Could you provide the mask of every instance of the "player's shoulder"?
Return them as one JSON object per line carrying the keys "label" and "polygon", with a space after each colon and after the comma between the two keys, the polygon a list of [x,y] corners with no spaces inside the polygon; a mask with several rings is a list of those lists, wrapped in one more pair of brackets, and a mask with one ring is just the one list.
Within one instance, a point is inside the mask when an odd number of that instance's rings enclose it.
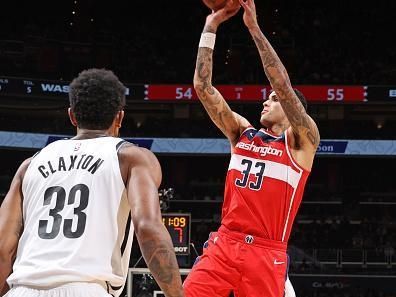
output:
{"label": "player's shoulder", "polygon": [[29,167],[34,156],[33,156],[24,160],[20,165],[16,173],[16,177],[20,179],[21,181],[23,180],[27,170],[28,170]]}
{"label": "player's shoulder", "polygon": [[161,166],[158,159],[156,157],[150,150],[135,145],[131,143],[125,143],[118,149],[118,156],[120,164],[120,167],[123,177],[125,183],[132,172],[142,172],[140,171],[134,171],[134,168],[138,168],[144,170],[154,177],[158,186],[161,182]]}
{"label": "player's shoulder", "polygon": [[34,157],[35,155],[26,159],[21,163],[20,168],[22,171],[26,171],[26,170],[29,166],[31,162],[31,161]]}
{"label": "player's shoulder", "polygon": [[149,150],[143,147],[140,147],[134,144],[127,141],[123,141],[117,151],[119,156],[120,160],[130,163],[137,164],[147,163],[158,162],[158,161],[155,155]]}
{"label": "player's shoulder", "polygon": [[246,139],[250,140],[254,138],[259,130],[254,127],[255,126],[250,125],[246,127],[245,128],[245,129],[241,131],[240,135],[238,139],[238,142]]}

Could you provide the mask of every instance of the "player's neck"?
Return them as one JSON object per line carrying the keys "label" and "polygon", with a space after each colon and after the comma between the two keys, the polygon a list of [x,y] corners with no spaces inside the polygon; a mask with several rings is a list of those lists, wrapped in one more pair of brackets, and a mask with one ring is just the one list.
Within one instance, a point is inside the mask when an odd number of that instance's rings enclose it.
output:
{"label": "player's neck", "polygon": [[282,123],[278,124],[275,124],[270,127],[266,127],[265,130],[272,134],[278,136],[282,135],[282,133],[286,131],[288,127],[288,125]]}
{"label": "player's neck", "polygon": [[77,140],[78,139],[88,139],[102,137],[113,136],[110,130],[97,130],[85,129],[78,128],[77,130],[77,134],[76,136],[71,139],[73,139]]}

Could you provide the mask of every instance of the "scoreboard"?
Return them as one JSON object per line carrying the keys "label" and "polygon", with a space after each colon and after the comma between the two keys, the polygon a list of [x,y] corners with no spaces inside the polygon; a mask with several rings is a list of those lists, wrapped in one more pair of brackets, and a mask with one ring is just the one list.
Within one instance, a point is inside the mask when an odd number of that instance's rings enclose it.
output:
{"label": "scoreboard", "polygon": [[[333,102],[366,102],[368,94],[366,86],[349,86],[339,85],[325,86],[303,85],[298,85],[294,87],[301,91],[307,99],[308,101],[328,103]],[[145,100],[156,101],[195,101],[199,99],[192,85],[153,85],[145,85],[146,89],[145,94]],[[270,85],[216,85],[215,86],[227,101],[244,101],[249,102],[262,101],[267,99],[272,90]]]}
{"label": "scoreboard", "polygon": [[[396,102],[396,86],[356,85],[295,85],[294,87],[302,92],[309,102],[334,104],[372,102]],[[25,98],[41,98],[63,100],[67,101],[70,82],[58,80],[58,81],[19,78],[11,77],[0,77],[0,96],[19,96]],[[130,84],[126,83],[126,98],[128,102],[197,102],[198,98],[193,86],[184,84]],[[254,102],[266,100],[271,91],[271,86],[267,85],[216,85],[215,87],[221,92],[227,101],[248,102]]]}
{"label": "scoreboard", "polygon": [[190,253],[191,214],[187,213],[162,213],[162,220],[171,237],[174,247],[176,255],[189,255]]}

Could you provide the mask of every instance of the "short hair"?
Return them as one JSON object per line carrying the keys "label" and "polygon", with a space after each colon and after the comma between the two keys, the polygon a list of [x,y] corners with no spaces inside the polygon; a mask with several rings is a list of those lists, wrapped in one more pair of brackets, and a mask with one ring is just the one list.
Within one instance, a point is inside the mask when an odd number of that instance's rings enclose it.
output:
{"label": "short hair", "polygon": [[116,115],[125,105],[125,96],[126,88],[112,71],[104,69],[98,69],[92,68],[81,72],[69,85],[69,96],[70,106],[76,118],[78,127],[88,129],[108,129],[111,125]]}
{"label": "short hair", "polygon": [[305,110],[307,111],[307,107],[308,107],[307,101],[305,97],[302,92],[301,92],[295,88],[293,88],[294,91],[297,96],[302,104]]}

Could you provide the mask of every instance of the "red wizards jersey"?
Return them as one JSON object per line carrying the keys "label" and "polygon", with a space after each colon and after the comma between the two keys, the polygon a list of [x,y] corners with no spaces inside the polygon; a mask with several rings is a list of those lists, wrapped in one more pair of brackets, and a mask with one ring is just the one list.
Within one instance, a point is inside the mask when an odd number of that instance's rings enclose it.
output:
{"label": "red wizards jersey", "polygon": [[230,230],[253,235],[272,240],[287,242],[289,238],[292,225],[301,202],[306,182],[310,172],[302,168],[294,161],[289,149],[286,131],[280,136],[272,135],[263,129],[257,130],[251,127],[243,132],[232,153],[227,175],[222,213],[222,225]]}

